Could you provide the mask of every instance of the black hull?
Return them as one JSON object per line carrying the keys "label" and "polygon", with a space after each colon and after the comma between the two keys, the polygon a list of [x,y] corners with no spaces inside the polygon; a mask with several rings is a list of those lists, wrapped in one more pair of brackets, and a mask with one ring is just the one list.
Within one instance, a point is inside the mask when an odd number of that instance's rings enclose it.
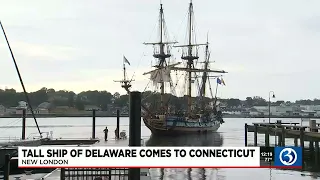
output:
{"label": "black hull", "polygon": [[195,128],[193,127],[175,127],[170,129],[166,129],[162,128],[162,129],[154,127],[148,123],[148,122],[144,117],[143,119],[144,123],[149,130],[150,130],[152,134],[156,135],[167,136],[175,136],[191,134],[203,134],[217,132],[217,131],[220,126],[210,127]]}

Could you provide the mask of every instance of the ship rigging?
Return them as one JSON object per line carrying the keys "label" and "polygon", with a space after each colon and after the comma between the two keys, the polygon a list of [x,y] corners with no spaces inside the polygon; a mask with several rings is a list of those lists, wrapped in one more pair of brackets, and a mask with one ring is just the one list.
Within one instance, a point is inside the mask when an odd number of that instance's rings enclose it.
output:
{"label": "ship rigging", "polygon": [[[154,104],[160,104],[151,108],[142,102],[142,109],[146,112],[143,119],[147,127],[155,134],[175,134],[201,132],[210,132],[215,131],[219,128],[221,123],[223,123],[222,114],[217,107],[216,94],[214,98],[210,82],[210,78],[219,78],[221,74],[228,73],[223,70],[215,70],[210,68],[210,55],[208,37],[206,43],[199,44],[195,41],[193,9],[193,4],[190,0],[188,11],[188,42],[184,45],[174,45],[178,42],[174,41],[164,40],[166,29],[166,25],[164,15],[163,5],[160,3],[159,22],[159,41],[152,43],[143,43],[146,45],[154,45],[154,52],[153,56],[157,61],[152,70],[143,74],[144,75],[150,75],[150,79],[153,83],[156,89],[160,91],[160,102]],[[166,93],[168,84],[172,94],[175,94],[176,89],[178,83],[173,83],[172,71],[181,73],[185,73],[187,89],[187,92],[184,94],[187,99],[186,107],[186,111],[179,109],[173,109],[169,108],[170,98]],[[181,62],[170,62],[172,47],[182,49]],[[122,82],[122,86],[129,94],[131,85],[131,81],[126,78],[125,62],[129,64],[124,56],[124,79],[116,82]],[[205,47],[205,55],[203,63],[198,61],[199,57],[198,51],[200,46]],[[212,98],[207,98],[206,95],[207,91],[205,89],[209,87]],[[197,96],[192,96],[192,91],[197,91],[199,92]],[[210,73],[219,73],[220,75],[215,76],[211,76]],[[197,88],[193,88],[193,84],[199,85]],[[204,64],[201,67],[197,66],[199,64]],[[178,81],[182,78],[175,78]]]}

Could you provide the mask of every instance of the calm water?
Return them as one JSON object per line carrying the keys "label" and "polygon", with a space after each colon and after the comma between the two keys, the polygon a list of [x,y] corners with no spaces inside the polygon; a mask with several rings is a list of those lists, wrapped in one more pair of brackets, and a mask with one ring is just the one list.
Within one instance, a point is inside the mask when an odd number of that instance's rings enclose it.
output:
{"label": "calm water", "polygon": [[[283,170],[257,169],[212,169],[191,168],[187,169],[152,169],[151,174],[154,180],[182,180],[187,179],[198,180],[202,179],[211,180],[242,180],[250,178],[256,180],[282,180],[290,178],[290,180],[303,180],[320,179],[320,174],[314,173]],[[222,125],[217,134],[206,136],[199,138],[199,136],[193,137],[193,136],[165,139],[167,138],[157,138],[150,136],[150,131],[142,124],[142,131],[141,133],[143,138],[149,146],[165,145],[172,146],[244,146],[244,123],[263,122],[265,119],[245,119],[225,118],[226,123]],[[91,118],[38,118],[38,123],[42,132],[48,132],[53,131],[53,138],[89,138],[92,132],[91,127],[92,122]],[[0,119],[0,138],[4,137],[19,138],[21,135],[21,119]],[[96,137],[103,138],[103,130],[105,126],[108,126],[110,138],[114,138],[114,131],[116,127],[116,118],[96,118]],[[26,134],[32,136],[37,135],[37,130],[33,119],[27,119],[27,127]],[[120,126],[121,125],[120,131],[125,130],[128,132],[128,118],[121,118]],[[264,135],[258,135],[258,143],[264,144]],[[281,119],[286,122],[300,122],[300,119]],[[253,141],[253,133],[248,134],[249,143]],[[286,145],[293,144],[293,140],[288,139]],[[270,140],[274,145],[275,140],[272,136]]]}

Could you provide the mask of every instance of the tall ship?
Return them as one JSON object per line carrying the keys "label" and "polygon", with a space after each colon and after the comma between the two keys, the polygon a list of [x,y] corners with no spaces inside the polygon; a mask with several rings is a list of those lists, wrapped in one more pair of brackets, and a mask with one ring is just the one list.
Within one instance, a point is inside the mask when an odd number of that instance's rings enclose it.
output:
{"label": "tall ship", "polygon": [[[196,43],[194,29],[193,4],[190,0],[188,12],[187,44],[183,45],[176,45],[178,42],[172,42],[166,39],[166,25],[164,17],[163,5],[160,3],[159,24],[159,38],[158,42],[150,43],[143,43],[146,45],[153,45],[154,50],[153,55],[155,62],[152,70],[142,75],[149,75],[154,89],[143,94],[142,105],[143,115],[143,120],[146,126],[151,130],[152,134],[165,135],[172,135],[214,132],[218,130],[223,121],[222,113],[218,105],[217,96],[218,84],[225,84],[221,76],[227,71],[221,70],[215,70],[210,67],[210,58],[209,45],[208,41],[202,44]],[[129,79],[126,74],[126,64],[130,64],[128,60],[124,56],[123,71],[124,75],[123,80],[115,82],[121,82],[123,88],[129,93],[130,91],[132,79]],[[173,47],[177,48],[182,53],[180,62],[172,60],[171,51]],[[148,95],[153,95],[157,97],[155,102],[144,102]],[[203,57],[200,59],[198,51],[202,46],[204,50]],[[177,98],[177,91],[182,91],[182,97]],[[178,81],[182,84],[183,88],[178,87]],[[179,100],[185,103],[177,103],[177,99],[181,99]],[[216,83],[209,83],[213,78]],[[210,88],[215,85],[215,92]],[[207,97],[208,93],[212,97]]]}

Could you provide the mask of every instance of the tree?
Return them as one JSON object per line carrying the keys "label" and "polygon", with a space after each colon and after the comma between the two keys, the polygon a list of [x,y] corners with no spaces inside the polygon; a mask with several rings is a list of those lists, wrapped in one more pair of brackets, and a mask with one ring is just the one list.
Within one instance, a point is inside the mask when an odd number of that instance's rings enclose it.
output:
{"label": "tree", "polygon": [[286,102],[282,100],[279,100],[275,102],[275,105],[279,106],[280,105]]}
{"label": "tree", "polygon": [[80,96],[77,96],[75,104],[75,107],[79,110],[84,110],[84,105],[83,101],[82,101]]}
{"label": "tree", "polygon": [[120,97],[120,95],[117,91],[115,94],[114,92],[113,98],[115,99],[119,99]]}
{"label": "tree", "polygon": [[115,99],[115,100],[114,104],[118,107],[121,107],[128,106],[129,99],[129,95],[121,95],[119,98]]}
{"label": "tree", "polygon": [[254,103],[253,98],[251,97],[247,97],[245,102],[248,107],[252,107]]}
{"label": "tree", "polygon": [[263,100],[263,98],[258,96],[254,96],[253,99],[254,102],[253,105],[258,106],[267,106],[268,104],[264,98]]}
{"label": "tree", "polygon": [[68,106],[70,107],[74,107],[75,105],[74,98],[76,94],[74,92],[70,91],[69,93],[68,100]]}
{"label": "tree", "polygon": [[231,98],[232,99],[227,100],[227,103],[228,107],[236,107],[240,105],[241,105],[241,101],[239,99],[235,99]]}

